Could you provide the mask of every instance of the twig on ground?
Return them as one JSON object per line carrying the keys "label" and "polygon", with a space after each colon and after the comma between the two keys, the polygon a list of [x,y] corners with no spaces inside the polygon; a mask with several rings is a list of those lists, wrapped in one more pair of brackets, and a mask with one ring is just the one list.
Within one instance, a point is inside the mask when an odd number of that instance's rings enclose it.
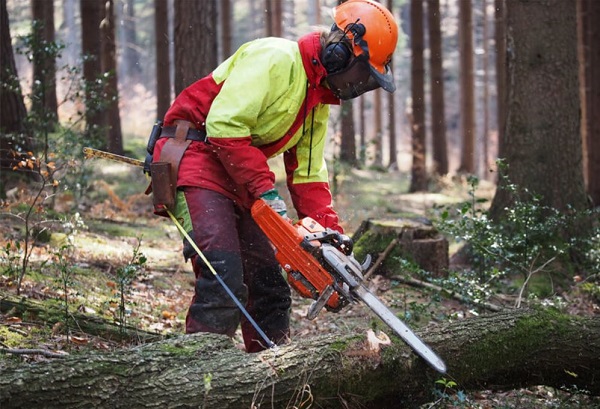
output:
{"label": "twig on ground", "polygon": [[379,256],[375,262],[369,269],[364,276],[364,280],[367,280],[387,257],[389,254],[398,243],[399,239],[396,237],[391,241],[385,249]]}
{"label": "twig on ground", "polygon": [[18,355],[40,355],[51,358],[63,358],[70,354],[65,352],[59,353],[47,350],[41,349],[23,349],[19,348],[15,349],[9,348],[0,348],[0,353],[6,353]]}
{"label": "twig on ground", "polygon": [[[394,275],[394,279],[399,281],[405,284],[411,285],[416,287],[425,288],[435,291],[442,292],[448,292],[445,289],[436,285],[429,283],[411,277],[395,276]],[[450,296],[454,299],[463,303],[472,303],[485,308],[491,311],[497,312],[505,309],[504,307],[494,304],[487,302],[476,302],[461,295],[455,293],[451,293]]]}

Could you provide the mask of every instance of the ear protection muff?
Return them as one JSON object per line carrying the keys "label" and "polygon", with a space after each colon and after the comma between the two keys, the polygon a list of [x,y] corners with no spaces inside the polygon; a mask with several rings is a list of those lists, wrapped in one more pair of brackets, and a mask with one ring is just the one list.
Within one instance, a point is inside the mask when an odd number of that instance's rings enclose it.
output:
{"label": "ear protection muff", "polygon": [[[348,26],[344,31],[343,36],[339,41],[333,42],[326,46],[322,53],[321,60],[322,64],[325,68],[328,74],[331,74],[342,70],[348,66],[353,55],[351,48],[350,39],[346,36],[347,32],[352,32],[354,42],[362,41],[362,37],[366,31],[364,25],[355,23]],[[332,27],[332,31],[339,31],[340,29],[335,23]]]}

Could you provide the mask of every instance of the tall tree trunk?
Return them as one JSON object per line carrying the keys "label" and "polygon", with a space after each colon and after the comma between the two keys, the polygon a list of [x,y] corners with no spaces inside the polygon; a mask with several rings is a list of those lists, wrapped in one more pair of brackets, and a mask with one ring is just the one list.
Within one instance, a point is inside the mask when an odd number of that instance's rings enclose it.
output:
{"label": "tall tree trunk", "polygon": [[272,12],[271,17],[272,35],[278,37],[282,37],[283,33],[282,25],[283,17],[283,8],[282,1],[278,0],[271,0],[271,6]]}
{"label": "tall tree trunk", "polygon": [[101,36],[100,35],[101,29],[100,24],[102,20],[104,9],[104,0],[80,0],[82,36],[82,52],[84,56],[83,69],[83,74],[86,84],[85,96],[86,100],[86,110],[85,114],[86,124],[86,131],[87,137],[93,140],[99,138],[100,147],[106,148],[106,134],[103,130],[106,122],[103,107],[98,107],[97,86],[97,81],[100,77],[102,72],[101,58],[102,48]]}
{"label": "tall tree trunk", "polygon": [[[88,408],[175,407],[199,407],[210,409],[313,407],[326,408],[352,407],[385,409],[414,408],[436,399],[433,391],[441,375],[434,372],[402,342],[394,337],[392,345],[383,347],[383,351],[369,350],[365,335],[356,333],[321,336],[293,342],[276,350],[255,354],[241,353],[227,337],[211,334],[196,334],[134,348],[105,353],[86,353],[52,361],[3,367],[0,379],[0,404],[3,408],[47,408],[84,407]],[[424,340],[447,362],[448,372],[444,377],[453,380],[463,392],[491,389],[506,390],[538,385],[589,391],[593,395],[600,395],[599,369],[600,365],[600,319],[576,317],[541,310],[515,310],[432,326],[420,332]]]}
{"label": "tall tree trunk", "polygon": [[12,87],[0,86],[0,198],[5,198],[5,185],[8,179],[7,169],[12,169],[15,164],[15,158],[11,152],[26,152],[31,150],[31,145],[25,134],[25,121],[27,114],[22,94],[15,62],[10,31],[6,0],[0,0],[0,59],[1,63],[0,78],[0,84],[12,84]]}
{"label": "tall tree trunk", "polygon": [[268,37],[274,36],[272,20],[273,22],[273,15],[274,11],[272,5],[272,0],[264,0],[264,5],[265,27],[265,35]]}
{"label": "tall tree trunk", "polygon": [[424,41],[423,18],[423,2],[420,0],[411,0],[410,10],[411,32],[411,84],[412,106],[412,121],[411,125],[412,145],[412,162],[410,192],[427,191],[426,151],[425,138],[425,114],[424,91],[424,62],[423,53]]}
{"label": "tall tree trunk", "polygon": [[106,112],[106,116],[108,132],[108,143],[107,148],[110,153],[123,154],[123,145],[120,116],[119,107],[119,97],[118,82],[115,31],[115,19],[114,0],[106,0],[104,18],[101,25],[103,38],[102,63],[102,70],[108,74],[105,86],[105,93],[109,100]]}
{"label": "tall tree trunk", "polygon": [[312,0],[309,2],[308,11],[308,18],[309,24],[317,26],[322,24],[321,11],[321,0]]}
{"label": "tall tree trunk", "polygon": [[170,43],[170,37],[168,19],[169,21],[168,0],[154,0],[155,20],[155,33],[156,61],[157,107],[156,118],[162,120],[170,106],[171,102],[171,86],[169,45]]}
{"label": "tall tree trunk", "polygon": [[[283,10],[281,23],[283,27],[282,30],[282,37],[289,39],[297,39],[296,29],[297,25],[296,16],[296,0],[288,0],[282,3]],[[302,3],[305,3],[305,0],[302,0]]]}
{"label": "tall tree trunk", "polygon": [[353,101],[342,101],[340,112],[341,118],[341,131],[340,154],[339,160],[351,166],[356,166],[356,150],[354,118],[353,107]]}
{"label": "tall tree trunk", "polygon": [[396,115],[395,109],[396,111],[395,97],[393,93],[388,93],[388,101],[389,135],[388,142],[389,140],[388,153],[388,167],[392,170],[398,170],[399,168],[397,158],[398,147],[397,146],[397,131],[395,113]]}
{"label": "tall tree trunk", "polygon": [[80,55],[79,50],[80,37],[81,37],[76,20],[77,0],[62,0],[62,18],[63,20],[59,29],[63,34],[66,47],[63,52],[63,56],[69,66],[75,66]]}
{"label": "tall tree trunk", "polygon": [[207,75],[217,66],[217,9],[216,0],[206,0],[201,2],[193,1],[178,1],[174,2],[175,8],[175,94],[177,95],[190,84]]}
{"label": "tall tree trunk", "polygon": [[[504,155],[509,166],[507,172],[509,182],[542,197],[542,203],[562,211],[586,209],[586,195],[583,181],[582,148],[580,132],[580,124],[577,52],[576,3],[559,0],[540,0],[533,2],[522,0],[508,0],[507,4],[508,39],[511,49],[508,65],[509,99],[506,131],[503,142]],[[502,188],[508,182],[502,178],[493,201],[491,212],[495,220],[499,220],[512,200],[511,192]]]}
{"label": "tall tree trunk", "polygon": [[232,11],[232,0],[222,0],[219,2],[221,9],[220,8],[221,16],[221,38],[222,60],[224,60],[229,57],[232,53],[232,20],[233,16]]}
{"label": "tall tree trunk", "polygon": [[[388,152],[389,162],[389,168],[393,170],[398,170],[397,156],[398,148],[397,149],[396,120],[396,110],[395,97],[394,93],[389,93],[388,98],[389,138],[389,148]],[[387,0],[387,7],[389,11],[393,13],[393,0]],[[393,74],[394,71],[393,57],[390,62],[390,67]]]}
{"label": "tall tree trunk", "polygon": [[472,0],[459,0],[459,37],[460,59],[461,117],[462,146],[461,151],[461,159],[459,171],[472,174],[475,170],[475,111],[474,88],[474,62],[473,33]]}
{"label": "tall tree trunk", "polygon": [[372,140],[373,152],[373,165],[378,168],[383,168],[383,141],[382,108],[382,95],[381,87],[371,92],[373,100],[373,136]]}
{"label": "tall tree trunk", "polygon": [[366,165],[367,156],[366,128],[366,95],[359,96],[359,113],[360,119],[359,152],[359,162],[362,167]]}
{"label": "tall tree trunk", "polygon": [[482,95],[482,102],[483,118],[481,138],[482,138],[482,161],[480,162],[482,166],[482,172],[480,172],[480,176],[486,178],[489,173],[490,165],[488,161],[489,155],[489,74],[488,31],[487,0],[482,0],[482,8],[481,12],[482,18],[482,58],[483,82],[482,86],[483,90]]}
{"label": "tall tree trunk", "polygon": [[46,125],[46,129],[51,129],[57,125],[58,121],[58,112],[56,88],[56,63],[55,59],[57,54],[52,45],[55,41],[54,8],[54,2],[45,0],[31,0],[32,17],[34,22],[35,37],[37,38],[37,45],[33,55],[33,93],[35,97],[32,102],[32,111],[36,117],[40,119]]}
{"label": "tall tree trunk", "polygon": [[121,13],[123,21],[122,28],[124,45],[122,45],[123,53],[123,67],[122,72],[125,77],[124,79],[128,81],[139,81],[141,72],[139,47],[137,43],[136,20],[134,4],[134,0],[121,0]]}
{"label": "tall tree trunk", "polygon": [[584,180],[587,188],[588,184],[588,153],[587,146],[588,142],[587,137],[589,125],[590,124],[587,111],[590,104],[589,100],[591,95],[588,91],[591,81],[589,75],[591,68],[589,65],[589,48],[590,30],[588,26],[588,10],[589,4],[588,0],[576,0],[577,8],[577,32],[578,40],[577,49],[579,70],[578,74],[581,117],[581,130],[584,174]]}
{"label": "tall tree trunk", "polygon": [[428,14],[428,22],[430,49],[430,76],[431,98],[431,120],[432,146],[433,150],[432,155],[434,168],[434,172],[439,175],[445,175],[449,172],[446,135],[445,106],[443,67],[442,41],[440,21],[440,7],[439,0],[428,0],[427,6]]}
{"label": "tall tree trunk", "polygon": [[587,173],[588,184],[587,190],[592,201],[595,206],[600,206],[600,23],[600,2],[592,0],[588,0],[588,12],[587,21],[589,45],[588,51],[589,59],[589,84],[587,88],[589,94],[587,110],[587,123],[588,127],[587,134]]}
{"label": "tall tree trunk", "polygon": [[[0,87],[0,120],[0,141],[6,142],[6,133],[13,133],[17,134],[25,131],[25,126],[24,122],[27,114],[24,103],[15,62],[10,31],[6,0],[0,0],[0,58],[2,62],[2,70],[0,70],[0,80],[2,84],[12,84],[12,87]],[[1,147],[3,157],[9,147],[3,144]],[[30,149],[26,145],[23,139],[18,144],[24,149]],[[15,145],[12,149],[16,149]]]}
{"label": "tall tree trunk", "polygon": [[507,51],[506,42],[506,13],[505,0],[494,0],[495,15],[494,29],[495,27],[494,35],[496,62],[496,74],[497,122],[498,144],[498,157],[503,159],[504,155],[503,143],[506,126],[507,94],[507,60],[506,55]]}

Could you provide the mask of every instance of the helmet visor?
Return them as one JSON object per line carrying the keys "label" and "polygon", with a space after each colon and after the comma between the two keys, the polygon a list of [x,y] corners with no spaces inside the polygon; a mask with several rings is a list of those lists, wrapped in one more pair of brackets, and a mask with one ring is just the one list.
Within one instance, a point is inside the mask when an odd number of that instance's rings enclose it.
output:
{"label": "helmet visor", "polygon": [[385,71],[383,74],[378,71],[371,65],[369,65],[370,70],[372,75],[378,83],[384,90],[388,92],[393,93],[396,89],[392,72],[388,64],[384,65]]}
{"label": "helmet visor", "polygon": [[367,61],[363,58],[357,57],[351,61],[349,65],[344,69],[335,73],[330,74],[326,77],[326,81],[334,95],[343,100],[355,98],[367,92],[380,87],[381,85],[373,75],[373,71]]}

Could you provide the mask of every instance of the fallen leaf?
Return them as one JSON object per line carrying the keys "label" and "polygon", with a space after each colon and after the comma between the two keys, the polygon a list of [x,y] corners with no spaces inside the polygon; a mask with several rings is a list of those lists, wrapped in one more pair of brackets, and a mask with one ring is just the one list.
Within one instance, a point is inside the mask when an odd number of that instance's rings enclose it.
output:
{"label": "fallen leaf", "polygon": [[175,318],[177,314],[174,312],[166,310],[163,310],[161,314],[163,319],[171,319]]}
{"label": "fallen leaf", "polygon": [[84,345],[88,343],[89,341],[89,339],[84,337],[71,336],[70,339],[72,343],[79,345]]}

